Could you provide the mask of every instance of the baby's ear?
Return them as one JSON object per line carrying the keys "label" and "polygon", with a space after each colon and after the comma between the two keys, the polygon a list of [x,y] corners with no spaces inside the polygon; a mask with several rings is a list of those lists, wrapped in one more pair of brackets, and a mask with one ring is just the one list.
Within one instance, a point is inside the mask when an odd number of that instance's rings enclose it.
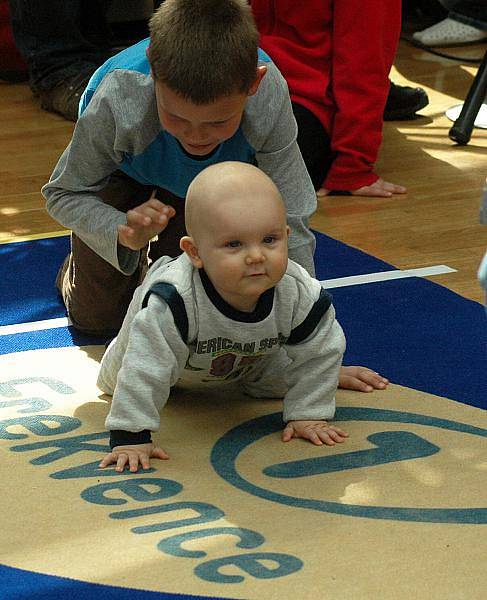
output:
{"label": "baby's ear", "polygon": [[180,241],[180,247],[188,256],[193,264],[197,268],[203,268],[203,262],[199,256],[197,248],[192,237],[188,236],[183,236]]}

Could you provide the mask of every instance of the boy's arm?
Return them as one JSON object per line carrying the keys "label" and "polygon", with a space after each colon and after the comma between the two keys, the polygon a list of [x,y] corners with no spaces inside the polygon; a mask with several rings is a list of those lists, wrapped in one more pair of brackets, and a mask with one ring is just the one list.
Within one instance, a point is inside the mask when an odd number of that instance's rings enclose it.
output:
{"label": "boy's arm", "polygon": [[131,133],[127,124],[123,129],[118,121],[121,110],[118,106],[119,117],[115,117],[117,91],[115,77],[109,75],[102,82],[75,127],[71,142],[61,156],[48,182],[41,190],[46,199],[46,208],[50,215],[65,227],[72,230],[95,252],[116,268],[127,274],[132,273],[138,265],[139,252],[119,247],[117,226],[126,224],[126,214],[102,202],[98,194],[107,184],[110,177],[119,167],[124,155],[124,150],[129,146]]}
{"label": "boy's arm", "polygon": [[[257,156],[258,166],[271,177],[281,193],[286,206],[287,222],[291,229],[289,241],[289,257],[303,267],[312,276],[316,275],[313,258],[316,244],[315,238],[309,227],[309,218],[315,212],[317,205],[316,195],[296,141],[293,141],[287,146],[276,152],[268,153],[261,153]],[[282,122],[287,122],[292,131],[294,117],[286,110],[281,114],[286,116]]]}
{"label": "boy's arm", "polygon": [[309,228],[309,217],[315,212],[317,205],[316,195],[297,143],[297,126],[292,110],[287,84],[275,65],[267,63],[268,69],[255,95],[249,98],[244,116],[243,130],[250,143],[256,150],[256,158],[258,166],[271,177],[281,193],[286,206],[287,218],[291,231],[289,242],[289,256],[307,270],[309,274],[314,275],[313,257],[315,246],[315,239]]}
{"label": "boy's arm", "polygon": [[292,362],[286,370],[285,377],[289,389],[284,399],[283,418],[284,422],[295,421],[306,421],[325,420],[333,418],[335,411],[335,395],[338,384],[339,372],[345,347],[345,337],[341,327],[335,317],[334,306],[330,305],[310,334],[300,343],[286,345],[286,350]]}

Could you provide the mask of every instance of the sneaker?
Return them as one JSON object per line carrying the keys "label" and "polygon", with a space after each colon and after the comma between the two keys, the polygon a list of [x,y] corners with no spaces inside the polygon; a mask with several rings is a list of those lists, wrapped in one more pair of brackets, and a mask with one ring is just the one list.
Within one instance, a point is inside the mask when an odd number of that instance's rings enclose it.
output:
{"label": "sneaker", "polygon": [[59,82],[55,87],[49,90],[40,90],[37,92],[40,98],[41,106],[44,110],[62,115],[65,119],[76,122],[78,118],[78,111],[80,98],[86,87],[91,76],[97,67],[94,65],[92,70],[84,71]]}
{"label": "sneaker", "polygon": [[419,87],[415,88],[408,86],[402,86],[390,82],[390,88],[383,116],[384,121],[401,120],[409,120],[414,118],[416,112],[428,105],[429,99],[425,90]]}
{"label": "sneaker", "polygon": [[439,46],[441,47],[461,45],[479,43],[487,40],[487,30],[483,30],[450,18],[447,18],[432,26],[413,34],[413,40],[417,41],[426,46],[431,47]]}

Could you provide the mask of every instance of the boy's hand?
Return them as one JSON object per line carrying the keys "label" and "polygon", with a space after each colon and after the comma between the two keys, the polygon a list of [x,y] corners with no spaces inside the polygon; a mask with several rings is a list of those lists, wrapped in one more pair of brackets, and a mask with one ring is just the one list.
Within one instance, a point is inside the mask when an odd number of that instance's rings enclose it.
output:
{"label": "boy's hand", "polygon": [[[367,186],[364,186],[355,190],[350,190],[350,195],[354,196],[373,197],[390,197],[396,194],[403,194],[407,192],[407,189],[403,186],[397,185],[386,181],[380,178],[372,184]],[[329,194],[329,190],[322,188],[317,191],[317,197],[322,197]]]}
{"label": "boy's hand", "polygon": [[100,469],[116,462],[116,472],[122,472],[127,464],[131,472],[138,472],[139,463],[144,470],[150,468],[150,458],[157,458],[165,460],[169,458],[168,454],[161,448],[154,446],[151,442],[146,444],[118,446],[114,447],[111,452],[103,459],[99,465]]}
{"label": "boy's hand", "polygon": [[140,205],[134,209],[128,211],[126,216],[127,220],[127,225],[118,225],[118,240],[121,245],[134,250],[139,250],[145,247],[152,238],[162,232],[166,227],[169,221],[175,214],[175,209],[171,206],[167,205],[155,198],[155,189],[149,200]]}
{"label": "boy's hand", "polygon": [[282,441],[286,442],[294,438],[302,438],[310,440],[314,445],[323,445],[323,443],[332,447],[336,443],[342,443],[349,434],[337,427],[331,426],[325,421],[296,420],[288,422],[282,433]]}
{"label": "boy's hand", "polygon": [[376,389],[385,389],[389,383],[388,379],[384,378],[379,374],[365,367],[359,366],[341,366],[339,374],[339,380],[338,387],[357,391],[370,392]]}

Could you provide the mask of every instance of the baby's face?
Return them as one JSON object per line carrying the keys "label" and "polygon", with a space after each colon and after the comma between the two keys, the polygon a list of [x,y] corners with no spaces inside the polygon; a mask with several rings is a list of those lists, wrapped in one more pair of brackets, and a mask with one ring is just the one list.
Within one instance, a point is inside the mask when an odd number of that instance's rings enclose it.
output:
{"label": "baby's face", "polygon": [[279,202],[259,202],[258,198],[248,198],[244,202],[228,201],[214,207],[211,218],[207,220],[197,242],[199,254],[205,270],[217,291],[230,305],[239,310],[250,311],[254,308],[261,294],[278,283],[286,271],[288,259],[288,229],[284,209]]}

